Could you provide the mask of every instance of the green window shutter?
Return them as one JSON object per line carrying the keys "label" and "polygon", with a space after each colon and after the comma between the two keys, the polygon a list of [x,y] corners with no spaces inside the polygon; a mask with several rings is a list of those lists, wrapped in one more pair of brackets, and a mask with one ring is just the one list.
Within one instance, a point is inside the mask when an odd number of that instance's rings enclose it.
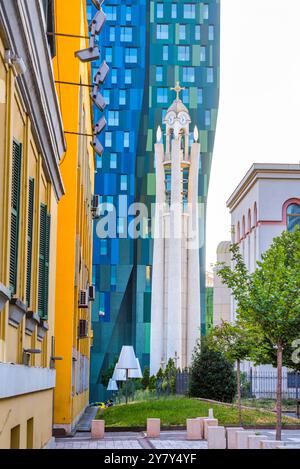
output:
{"label": "green window shutter", "polygon": [[14,140],[13,143],[12,168],[11,198],[11,225],[10,248],[10,254],[9,277],[10,288],[13,294],[16,294],[17,284],[18,251],[19,233],[20,204],[20,193],[21,173],[22,151],[22,145]]}
{"label": "green window shutter", "polygon": [[39,257],[39,272],[38,311],[41,318],[47,320],[48,316],[48,300],[49,292],[48,294],[49,272],[50,244],[50,233],[51,217],[47,213],[47,206],[42,204],[40,207],[40,234]]}
{"label": "green window shutter", "polygon": [[50,250],[50,243],[51,221],[51,217],[48,213],[46,219],[46,236],[45,257],[45,288],[44,309],[44,319],[48,319],[48,312],[49,290],[49,272]]}
{"label": "green window shutter", "polygon": [[38,291],[38,311],[40,316],[43,317],[44,315],[44,309],[45,287],[45,247],[46,243],[45,236],[46,227],[47,207],[44,205],[40,205],[40,231],[39,254],[39,268]]}
{"label": "green window shutter", "polygon": [[27,262],[26,285],[26,297],[27,307],[29,307],[31,303],[31,284],[32,264],[32,260],[33,238],[33,230],[34,208],[34,179],[30,178],[29,180],[28,199],[28,222],[27,245]]}

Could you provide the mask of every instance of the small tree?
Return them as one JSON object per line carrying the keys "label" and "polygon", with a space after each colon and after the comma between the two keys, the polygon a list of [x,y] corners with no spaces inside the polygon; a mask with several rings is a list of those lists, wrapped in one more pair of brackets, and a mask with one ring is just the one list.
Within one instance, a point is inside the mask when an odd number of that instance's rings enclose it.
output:
{"label": "small tree", "polygon": [[143,389],[146,390],[148,387],[149,389],[150,373],[149,367],[145,367],[142,380],[141,381]]}
{"label": "small tree", "polygon": [[118,358],[116,358],[113,365],[112,365],[104,371],[101,374],[101,384],[106,388],[108,387],[109,381],[112,377],[114,372],[115,366],[118,361]]}
{"label": "small tree", "polygon": [[274,239],[270,248],[262,255],[262,259],[254,273],[250,274],[247,270],[237,245],[232,245],[231,250],[234,264],[234,268],[224,267],[218,273],[224,282],[232,291],[233,295],[237,302],[237,313],[247,327],[258,327],[263,341],[257,343],[257,352],[256,361],[262,363],[272,363],[276,362],[277,370],[276,411],[277,409],[276,439],[281,441],[282,425],[282,366],[291,362],[290,350],[292,342],[300,336],[300,230],[296,229],[293,233],[283,232],[281,236]]}
{"label": "small tree", "polygon": [[189,394],[193,397],[207,398],[224,402],[233,402],[236,391],[236,379],[233,365],[226,359],[222,353],[210,349],[207,344],[207,341],[203,339],[201,345],[200,340],[194,350],[192,359],[192,363],[190,371]]}
{"label": "small tree", "polygon": [[241,393],[241,372],[240,367],[241,361],[245,360],[249,358],[254,345],[254,334],[251,334],[240,322],[234,325],[223,321],[221,325],[212,329],[208,337],[208,345],[212,350],[223,353],[227,360],[232,363],[236,362],[237,374],[237,388],[238,414],[239,424],[242,424]]}
{"label": "small tree", "polygon": [[166,368],[164,372],[164,380],[166,381],[168,390],[171,394],[175,394],[176,392],[176,380],[177,372],[174,360],[170,358],[166,366]]}

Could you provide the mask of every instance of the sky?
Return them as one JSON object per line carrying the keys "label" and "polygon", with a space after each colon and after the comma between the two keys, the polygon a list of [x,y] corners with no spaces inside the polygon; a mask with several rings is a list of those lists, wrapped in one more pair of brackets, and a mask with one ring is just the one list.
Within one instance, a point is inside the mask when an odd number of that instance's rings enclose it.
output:
{"label": "sky", "polygon": [[299,25],[300,11],[300,0],[221,0],[221,61],[220,104],[208,201],[207,238],[207,270],[212,271],[211,264],[216,263],[216,250],[219,242],[230,239],[230,215],[225,203],[253,163],[300,163],[300,29]]}

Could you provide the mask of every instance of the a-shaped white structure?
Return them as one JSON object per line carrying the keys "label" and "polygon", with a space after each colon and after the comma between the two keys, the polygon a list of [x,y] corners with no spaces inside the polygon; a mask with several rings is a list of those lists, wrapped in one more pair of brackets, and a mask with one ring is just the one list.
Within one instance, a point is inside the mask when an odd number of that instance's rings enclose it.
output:
{"label": "a-shaped white structure", "polygon": [[156,175],[156,201],[152,285],[150,372],[154,375],[170,358],[174,359],[177,367],[183,369],[191,364],[192,353],[197,341],[200,337],[200,278],[199,245],[198,190],[200,147],[198,140],[198,130],[196,126],[191,137],[190,132],[191,119],[188,110],[179,98],[181,89],[178,85],[175,89],[177,93],[177,98],[168,110],[164,122],[166,129],[166,140],[164,146],[161,128],[158,128],[155,149]]}

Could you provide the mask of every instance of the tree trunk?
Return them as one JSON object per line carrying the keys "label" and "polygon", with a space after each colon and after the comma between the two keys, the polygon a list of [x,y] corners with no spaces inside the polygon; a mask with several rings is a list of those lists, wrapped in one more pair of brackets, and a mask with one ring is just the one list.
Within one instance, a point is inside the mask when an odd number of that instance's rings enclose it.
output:
{"label": "tree trunk", "polygon": [[281,344],[277,344],[277,380],[276,403],[276,410],[277,414],[276,425],[276,440],[279,441],[281,440],[282,428],[282,369],[283,353],[283,349]]}
{"label": "tree trunk", "polygon": [[242,418],[241,399],[241,377],[240,364],[240,360],[237,360],[237,391],[238,409],[238,419],[240,427],[242,423]]}

